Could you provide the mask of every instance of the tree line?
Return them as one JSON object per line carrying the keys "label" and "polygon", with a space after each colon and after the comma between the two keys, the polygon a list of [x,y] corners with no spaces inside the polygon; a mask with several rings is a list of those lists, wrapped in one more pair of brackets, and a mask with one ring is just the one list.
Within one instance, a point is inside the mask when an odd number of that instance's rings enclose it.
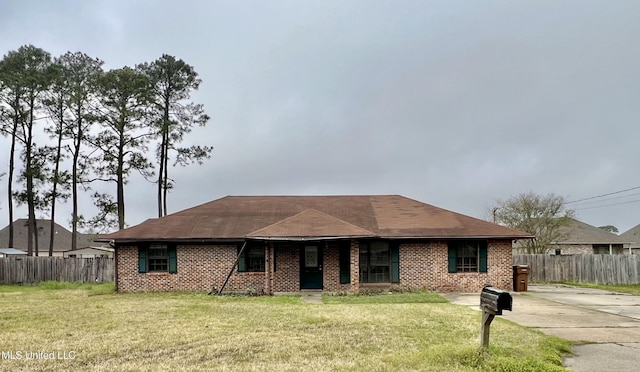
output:
{"label": "tree line", "polygon": [[[174,183],[170,176],[170,167],[201,163],[211,156],[212,146],[180,146],[185,137],[193,128],[206,125],[209,119],[202,105],[192,102],[191,94],[199,88],[201,81],[193,67],[182,60],[166,54],[154,61],[105,71],[101,60],[80,52],[69,52],[57,57],[34,45],[25,45],[4,55],[0,63],[0,133],[9,139],[8,165],[0,174],[7,186],[7,208],[9,219],[9,247],[13,247],[14,231],[14,203],[27,206],[28,255],[38,255],[36,211],[50,216],[49,256],[53,253],[56,203],[71,200],[72,249],[76,249],[78,228],[85,226],[100,231],[125,228],[125,186],[135,171],[156,186],[158,217],[167,215],[167,196]],[[90,191],[99,213],[89,219],[79,213],[78,195]],[[107,182],[113,185],[113,194],[91,191],[94,182]]]}

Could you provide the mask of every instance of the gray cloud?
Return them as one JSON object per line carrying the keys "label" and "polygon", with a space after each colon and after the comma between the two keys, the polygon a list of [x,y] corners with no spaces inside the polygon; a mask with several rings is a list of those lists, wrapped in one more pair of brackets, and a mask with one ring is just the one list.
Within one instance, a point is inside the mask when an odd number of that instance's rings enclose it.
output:
{"label": "gray cloud", "polygon": [[[186,142],[215,146],[214,155],[204,166],[172,169],[177,184],[168,201],[172,212],[229,194],[332,194],[395,193],[482,218],[491,201],[531,190],[540,193],[554,192],[573,200],[640,185],[640,176],[636,170],[640,85],[638,4],[631,2],[563,1],[480,2],[367,1],[283,2],[168,1],[100,2],[63,1],[52,3],[4,3],[0,17],[1,47],[5,52],[31,42],[55,55],[76,49],[105,60],[108,69],[152,60],[168,52],[194,65],[204,82],[193,99],[204,104],[213,121],[205,128],[198,128]],[[579,211],[579,218],[594,225],[614,224],[623,230],[640,223],[637,204],[631,204]],[[155,214],[153,186],[134,176],[127,190],[129,224],[135,224]],[[0,210],[0,221],[6,222],[5,210]],[[2,164],[6,163],[6,151],[0,153]]]}

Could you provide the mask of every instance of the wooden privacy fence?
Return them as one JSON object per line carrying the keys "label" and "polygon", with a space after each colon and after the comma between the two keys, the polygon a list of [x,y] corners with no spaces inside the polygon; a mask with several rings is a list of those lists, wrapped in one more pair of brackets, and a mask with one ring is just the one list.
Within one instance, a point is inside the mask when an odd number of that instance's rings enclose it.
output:
{"label": "wooden privacy fence", "polygon": [[602,284],[640,284],[640,255],[609,255],[593,254],[571,255],[513,255],[513,265],[526,265],[530,266],[529,277],[529,282],[559,282],[566,281]]}
{"label": "wooden privacy fence", "polygon": [[101,283],[114,281],[114,258],[73,258],[51,257],[10,257],[8,258],[0,258],[0,284],[36,284],[42,281],[81,282]]}

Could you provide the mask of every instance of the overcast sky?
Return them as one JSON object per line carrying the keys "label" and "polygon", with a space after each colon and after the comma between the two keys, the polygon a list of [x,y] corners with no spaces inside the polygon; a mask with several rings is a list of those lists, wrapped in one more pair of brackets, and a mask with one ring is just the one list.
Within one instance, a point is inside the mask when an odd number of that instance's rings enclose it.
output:
{"label": "overcast sky", "polygon": [[[213,157],[203,165],[172,169],[170,175],[177,182],[167,201],[171,213],[228,195],[398,194],[483,219],[493,201],[525,192],[554,193],[575,200],[640,186],[640,1],[368,1],[11,1],[0,0],[0,54],[30,43],[57,56],[69,51],[80,51],[104,60],[107,69],[153,61],[165,52],[192,64],[204,82],[193,97],[212,118],[207,127],[193,132],[185,142],[215,146]],[[579,219],[596,226],[611,224],[624,231],[640,223],[640,196],[638,190],[612,195],[628,197],[575,205]],[[126,190],[128,226],[157,216],[154,185],[134,176]],[[8,165],[8,141],[0,138],[0,174]],[[5,196],[0,202],[0,226],[8,224]],[[89,217],[94,212],[87,198],[80,210]],[[56,218],[68,226],[69,205]],[[6,195],[6,178],[0,179],[0,195]],[[20,208],[15,218],[26,217],[26,209]],[[610,204],[619,205],[585,209]]]}

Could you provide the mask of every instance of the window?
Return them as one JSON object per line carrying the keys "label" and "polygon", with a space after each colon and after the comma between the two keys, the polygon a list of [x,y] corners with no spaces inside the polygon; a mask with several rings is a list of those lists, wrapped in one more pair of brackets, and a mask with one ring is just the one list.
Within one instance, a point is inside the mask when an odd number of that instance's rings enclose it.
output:
{"label": "window", "polygon": [[340,284],[349,284],[351,280],[351,271],[350,252],[351,248],[349,242],[338,245],[339,253],[339,264],[340,280]]}
{"label": "window", "polygon": [[[248,242],[238,261],[238,272],[265,272],[265,250],[264,243],[255,242]],[[242,247],[238,247],[238,251],[239,253]]]}
{"label": "window", "polygon": [[382,283],[399,282],[399,254],[397,245],[390,246],[388,242],[381,241],[377,242],[366,242],[360,244],[359,267],[359,278],[361,283]]}
{"label": "window", "polygon": [[148,249],[148,258],[149,270],[150,272],[157,271],[168,271],[168,251],[166,245],[156,244],[151,244]]}
{"label": "window", "polygon": [[450,273],[463,272],[487,272],[487,241],[469,240],[461,240],[459,241],[450,241],[448,245],[448,268]]}
{"label": "window", "polygon": [[146,246],[139,247],[138,252],[138,265],[140,273],[153,272],[162,272],[177,273],[177,256],[176,247],[173,245],[152,243]]}

